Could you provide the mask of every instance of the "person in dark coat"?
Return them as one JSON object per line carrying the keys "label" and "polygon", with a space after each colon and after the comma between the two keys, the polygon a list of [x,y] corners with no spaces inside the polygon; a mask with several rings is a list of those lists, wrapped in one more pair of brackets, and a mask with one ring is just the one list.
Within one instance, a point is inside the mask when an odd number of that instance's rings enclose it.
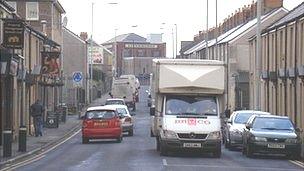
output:
{"label": "person in dark coat", "polygon": [[42,119],[44,110],[45,110],[43,105],[42,104],[39,99],[33,104],[32,103],[30,110],[31,108],[31,113],[30,113],[33,118],[34,122],[35,134],[36,137],[41,136],[42,136],[42,130],[43,126]]}

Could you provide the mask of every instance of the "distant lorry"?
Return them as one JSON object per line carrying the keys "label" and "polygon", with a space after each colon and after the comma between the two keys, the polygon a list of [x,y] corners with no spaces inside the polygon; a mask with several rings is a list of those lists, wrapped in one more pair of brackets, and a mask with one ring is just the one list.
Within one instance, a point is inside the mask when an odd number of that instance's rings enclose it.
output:
{"label": "distant lorry", "polygon": [[221,127],[220,114],[223,110],[224,96],[225,71],[223,62],[214,60],[200,60],[178,59],[153,59],[153,73],[152,88],[154,93],[153,97],[155,101],[150,111],[152,124],[151,125],[151,135],[156,137],[157,150],[159,150],[161,155],[167,155],[169,151],[179,149],[195,149],[207,152],[211,152],[216,157],[221,157]]}
{"label": "distant lorry", "polygon": [[120,98],[125,100],[126,105],[134,111],[136,110],[136,101],[134,91],[134,85],[130,83],[129,79],[124,78],[121,78],[113,80],[112,88],[110,94],[111,97],[114,98]]}
{"label": "distant lorry", "polygon": [[140,85],[139,80],[134,76],[136,75],[121,75],[120,78],[127,79],[129,79],[130,84],[132,84],[133,89],[133,93],[134,93],[136,98],[136,102],[140,101],[139,100],[139,93]]}

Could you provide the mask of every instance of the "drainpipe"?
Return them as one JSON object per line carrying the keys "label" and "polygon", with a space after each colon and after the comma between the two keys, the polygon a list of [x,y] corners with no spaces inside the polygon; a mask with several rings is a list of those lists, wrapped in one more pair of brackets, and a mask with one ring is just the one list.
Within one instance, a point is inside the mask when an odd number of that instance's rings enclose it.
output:
{"label": "drainpipe", "polygon": [[297,74],[296,70],[297,64],[297,39],[298,41],[297,36],[297,28],[298,20],[296,20],[295,25],[294,33],[295,37],[295,50],[294,67],[295,71],[294,86],[294,106],[295,110],[294,108],[295,113],[294,111],[295,119],[295,125],[298,126],[297,123],[297,77],[296,72]]}
{"label": "drainpipe", "polygon": [[285,82],[283,82],[284,84],[284,99],[285,97],[284,102],[284,116],[287,116],[287,70],[286,72],[287,66],[286,67],[287,63],[287,25],[285,25],[285,58],[284,63],[285,77],[283,81]]}
{"label": "drainpipe", "polygon": [[[274,44],[275,50],[275,55],[274,53],[275,59],[275,70],[277,74],[278,66],[277,68],[278,63],[277,58],[277,27],[275,30],[275,39],[274,43],[276,44]],[[278,95],[277,97],[278,89],[278,80],[276,80],[275,87],[275,113],[278,114],[278,104],[277,106],[278,102]]]}
{"label": "drainpipe", "polygon": [[[31,132],[31,125],[30,127],[31,123],[31,117],[30,113],[31,99],[31,86],[29,83],[29,90],[28,99],[29,105],[28,103],[29,107],[28,105],[29,111],[29,132]],[[30,30],[29,35],[29,43],[28,41],[29,45],[29,74],[31,74],[31,44],[32,30]]]}

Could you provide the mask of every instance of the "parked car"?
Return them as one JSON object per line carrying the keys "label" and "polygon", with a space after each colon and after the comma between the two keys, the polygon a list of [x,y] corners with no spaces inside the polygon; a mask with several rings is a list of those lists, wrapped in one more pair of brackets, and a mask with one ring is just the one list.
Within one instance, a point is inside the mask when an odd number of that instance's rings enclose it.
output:
{"label": "parked car", "polygon": [[118,114],[115,107],[110,106],[100,106],[96,107],[92,107],[88,108],[84,116],[82,116],[83,121],[82,124],[82,143],[89,143],[90,138],[91,139],[115,139],[118,141],[116,142],[121,142],[123,139],[122,129],[122,125]]}
{"label": "parked car", "polygon": [[241,110],[239,111],[234,111],[231,115],[229,119],[227,121],[224,127],[222,135],[223,135],[223,143],[225,144],[225,148],[227,148],[229,149],[233,147],[237,147],[240,146],[240,148],[243,144],[242,139],[242,135],[244,128],[245,130],[245,125],[249,118],[253,115],[270,115],[270,113],[266,112],[250,110]]}
{"label": "parked car", "polygon": [[120,119],[122,124],[123,132],[128,132],[129,137],[130,136],[133,136],[133,132],[134,132],[133,126],[134,120],[127,107],[128,106],[122,105],[110,105],[115,108],[118,113],[121,119]]}
{"label": "parked car", "polygon": [[291,120],[287,117],[283,116],[265,115],[259,116],[253,116],[249,119],[243,134],[243,152],[246,156],[250,157],[256,153],[284,154],[291,158],[295,159],[300,157],[301,147],[301,141],[299,133],[302,131],[298,128],[295,128]]}
{"label": "parked car", "polygon": [[111,99],[107,99],[105,103],[105,105],[126,105],[125,101],[123,100],[125,99],[113,98]]}

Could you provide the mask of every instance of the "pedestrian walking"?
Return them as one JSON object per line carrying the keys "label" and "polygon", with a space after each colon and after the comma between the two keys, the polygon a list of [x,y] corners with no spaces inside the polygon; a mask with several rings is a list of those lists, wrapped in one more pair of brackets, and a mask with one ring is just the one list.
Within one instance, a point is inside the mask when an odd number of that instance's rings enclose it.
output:
{"label": "pedestrian walking", "polygon": [[44,110],[45,110],[43,105],[42,104],[39,99],[33,104],[32,103],[30,110],[31,110],[30,113],[33,118],[34,122],[35,134],[36,137],[41,136],[42,136],[42,129],[43,127],[42,118]]}

